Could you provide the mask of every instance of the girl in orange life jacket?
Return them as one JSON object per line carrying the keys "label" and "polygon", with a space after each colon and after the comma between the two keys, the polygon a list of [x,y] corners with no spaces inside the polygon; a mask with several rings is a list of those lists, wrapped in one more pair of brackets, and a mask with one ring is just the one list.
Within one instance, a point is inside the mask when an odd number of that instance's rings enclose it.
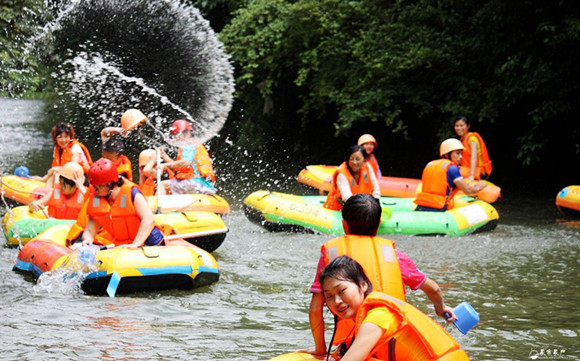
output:
{"label": "girl in orange life jacket", "polygon": [[459,116],[454,122],[454,128],[456,133],[460,138],[460,140],[464,146],[464,151],[460,166],[460,171],[463,177],[469,180],[479,179],[483,176],[488,177],[492,170],[492,165],[485,143],[479,134],[475,132],[469,132],[470,126],[471,126],[469,120],[464,116]]}
{"label": "girl in orange life jacket", "polygon": [[37,201],[33,201],[30,205],[30,211],[37,211],[43,209],[45,205],[48,205],[48,216],[58,219],[76,219],[84,202],[84,195],[86,194],[85,179],[83,169],[78,163],[72,162],[67,162],[59,171],[59,184],[55,185],[54,189]]}
{"label": "girl in orange life jacket", "polygon": [[170,192],[174,194],[202,193],[207,194],[215,194],[215,175],[210,157],[205,146],[194,139],[192,134],[193,128],[191,124],[184,120],[176,120],[171,127],[171,133],[177,141],[183,144],[178,150],[178,154],[176,160],[172,160],[161,147],[161,156],[165,162],[162,166],[170,169],[175,172],[174,178],[167,181],[162,181],[161,195]]}
{"label": "girl in orange life jacket", "polygon": [[458,139],[451,138],[443,141],[440,146],[440,159],[429,162],[424,169],[422,176],[422,190],[417,196],[414,202],[418,205],[415,210],[418,211],[445,211],[453,208],[454,203],[453,198],[459,189],[466,194],[474,194],[482,190],[487,185],[483,182],[479,182],[471,184],[467,183],[460,174],[458,167],[462,159],[463,145]]}
{"label": "girl in orange life jacket", "polygon": [[57,179],[58,170],[68,162],[76,162],[82,166],[84,173],[88,172],[89,167],[92,163],[92,158],[87,148],[75,138],[75,133],[73,127],[67,123],[57,123],[52,129],[51,134],[51,138],[54,144],[53,160],[50,168],[45,176],[41,177],[35,176],[34,179],[40,180],[46,182],[46,187],[53,187]]}
{"label": "girl in orange life jacket", "polygon": [[378,145],[375,138],[369,134],[364,134],[359,137],[357,144],[364,147],[368,157],[368,162],[370,163],[378,180],[382,178],[382,173],[377,159],[373,153],[377,146]]}
{"label": "girl in orange life jacket", "polygon": [[147,202],[135,184],[118,175],[115,165],[109,159],[101,158],[92,165],[87,176],[93,188],[86,202],[86,213],[88,220],[82,235],[82,245],[88,245],[92,244],[99,229],[101,227],[109,234],[113,243],[119,247],[137,247],[145,245],[150,246],[159,245],[163,240],[163,236],[160,230],[154,225],[154,216]]}
{"label": "girl in orange life jacket", "polygon": [[361,193],[370,194],[377,199],[380,198],[380,188],[372,167],[368,164],[366,152],[362,146],[355,145],[348,148],[346,153],[345,160],[337,169],[333,176],[332,187],[323,206],[326,208],[334,210],[341,210],[344,203],[354,194]]}
{"label": "girl in orange life jacket", "polygon": [[132,164],[128,157],[124,154],[125,150],[124,143],[120,135],[114,135],[102,144],[102,157],[111,160],[115,165],[117,169],[118,174],[131,181],[133,180],[132,175]]}

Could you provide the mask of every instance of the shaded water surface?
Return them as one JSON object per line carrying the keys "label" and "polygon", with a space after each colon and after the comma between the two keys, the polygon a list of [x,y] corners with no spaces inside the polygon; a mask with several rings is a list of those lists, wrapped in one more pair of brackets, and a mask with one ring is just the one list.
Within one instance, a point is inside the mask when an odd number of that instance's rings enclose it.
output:
{"label": "shaded water surface", "polygon": [[[279,354],[312,345],[308,322],[309,286],[314,276],[320,246],[329,236],[285,233],[267,233],[244,218],[239,200],[256,189],[251,188],[229,200],[234,211],[224,219],[230,230],[223,244],[214,254],[220,265],[221,279],[213,285],[192,291],[171,291],[114,298],[86,296],[74,290],[49,283],[38,284],[11,270],[18,251],[0,246],[0,339],[2,343],[1,359],[11,360],[88,359],[132,360],[266,360]],[[493,232],[459,238],[395,236],[397,247],[410,255],[421,269],[441,285],[447,303],[453,306],[468,300],[480,314],[481,322],[465,336],[450,325],[443,325],[474,360],[579,359],[580,305],[579,240],[580,226],[572,222],[560,222],[554,203],[555,195],[526,197],[506,193],[498,206],[501,222]],[[41,110],[38,102],[0,99],[0,120],[2,125],[1,166],[6,173],[23,163],[38,171],[46,170],[51,157],[45,156],[45,164],[31,165],[30,155],[34,146],[41,144],[44,150],[51,149],[45,135],[35,130],[34,123]],[[407,300],[444,324],[434,313],[425,294],[409,291]],[[14,106],[22,110],[13,112]]]}

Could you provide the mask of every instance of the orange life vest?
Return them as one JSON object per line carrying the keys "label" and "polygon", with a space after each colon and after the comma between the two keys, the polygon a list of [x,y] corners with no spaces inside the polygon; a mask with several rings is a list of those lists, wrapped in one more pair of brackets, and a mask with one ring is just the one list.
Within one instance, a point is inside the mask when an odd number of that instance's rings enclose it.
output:
{"label": "orange life vest", "polygon": [[347,178],[352,194],[360,194],[358,193],[372,194],[374,188],[369,173],[369,166],[367,162],[364,163],[359,171],[359,182],[357,183],[355,178],[349,170],[346,162],[343,162],[334,173],[332,181],[332,187],[323,206],[323,207],[334,210],[341,210],[344,203],[337,185],[337,178],[340,173]]}
{"label": "orange life vest", "polygon": [[[68,233],[66,238],[67,246],[71,245],[72,241],[78,239],[82,234],[88,223],[89,217],[88,219],[87,211],[88,205],[91,198],[90,196],[94,191],[91,186],[89,186],[90,190],[85,193],[85,197],[84,202],[76,219],[76,222],[72,226]],[[94,242],[95,244],[106,245],[113,244],[113,237],[106,231],[101,227],[98,231],[95,237]]]}
{"label": "orange life vest", "polygon": [[[320,246],[324,251],[321,250],[325,257],[325,265],[327,265],[334,259],[343,255],[347,255],[360,263],[371,282],[375,290],[385,293],[402,300],[405,300],[405,290],[398,261],[394,250],[395,246],[394,242],[384,238],[365,236],[349,235],[333,239]],[[346,341],[351,337],[354,326],[353,320],[339,318],[336,327],[336,333],[333,342],[334,345],[338,345]]]}
{"label": "orange life vest", "polygon": [[134,180],[133,179],[132,174],[132,164],[128,157],[124,155],[120,155],[119,158],[119,163],[117,167],[118,174],[123,176],[129,180],[130,181]]}
{"label": "orange life vest", "polygon": [[61,148],[60,146],[56,145],[54,148],[53,159],[51,167],[63,166],[72,160],[72,153],[71,149],[74,144],[78,144],[81,148],[88,162],[88,164],[81,159],[79,163],[83,169],[84,173],[86,174],[93,162],[90,154],[87,148],[81,143],[75,139],[74,139],[69,142],[65,148]]}
{"label": "orange life vest", "polygon": [[132,189],[138,186],[126,179],[120,188],[120,192],[111,206],[105,197],[99,197],[93,194],[88,199],[87,215],[97,223],[112,236],[111,241],[116,245],[127,244],[132,243],[138,231],[141,221],[134,206],[133,200],[131,196]]}
{"label": "orange life vest", "polygon": [[370,310],[379,307],[386,307],[399,321],[399,326],[394,334],[384,333],[365,360],[425,360],[464,361],[469,359],[465,351],[461,350],[459,344],[438,324],[428,316],[408,303],[382,293],[373,291],[364,300],[355,317],[355,336]]}
{"label": "orange life vest", "polygon": [[144,196],[154,196],[156,191],[157,186],[155,177],[152,177],[146,176],[144,181],[140,183],[140,187],[142,192]]}
{"label": "orange life vest", "polygon": [[469,132],[461,138],[461,140],[464,146],[463,155],[460,166],[460,171],[463,177],[469,177],[471,170],[471,149],[469,145],[471,136],[477,138],[478,148],[477,163],[475,169],[474,179],[481,179],[482,174],[484,176],[491,174],[492,168],[492,164],[485,144],[481,136],[476,132]]}
{"label": "orange life vest", "polygon": [[378,179],[383,175],[378,175],[380,174],[379,170],[380,168],[378,164],[378,161],[374,154],[370,154],[368,157],[367,161],[371,166],[377,179]]}
{"label": "orange life vest", "polygon": [[447,204],[447,210],[452,209],[454,205],[453,196],[457,193],[458,189],[457,187],[451,189],[447,181],[447,170],[453,163],[449,160],[443,158],[429,162],[424,169],[422,175],[422,189],[413,202],[417,204],[426,207],[437,209],[443,209]]}
{"label": "orange life vest", "polygon": [[48,208],[48,214],[52,217],[58,219],[76,219],[81,209],[84,202],[84,196],[77,187],[76,191],[68,197],[63,194],[60,184],[56,184],[49,200],[47,204]]}
{"label": "orange life vest", "polygon": [[[200,143],[196,145],[195,149],[194,160],[191,164],[185,167],[174,167],[175,174],[175,178],[180,180],[185,179],[198,178],[200,177],[208,179],[213,183],[215,183],[215,175],[210,157],[204,145]],[[181,160],[183,156],[183,148],[179,147],[178,154],[176,160]]]}

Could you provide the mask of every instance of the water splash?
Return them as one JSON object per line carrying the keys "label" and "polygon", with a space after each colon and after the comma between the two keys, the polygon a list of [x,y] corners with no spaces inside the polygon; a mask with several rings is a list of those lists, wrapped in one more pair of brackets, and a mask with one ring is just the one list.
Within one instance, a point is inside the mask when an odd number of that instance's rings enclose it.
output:
{"label": "water splash", "polygon": [[[78,122],[88,131],[112,125],[118,126],[121,114],[128,108],[139,108],[144,112],[155,127],[167,130],[172,121],[178,118],[187,119],[195,125],[196,136],[202,143],[219,133],[232,106],[234,86],[232,66],[222,44],[210,26],[195,7],[184,4],[177,0],[142,1],[138,0],[110,0],[106,1],[89,0],[81,1],[49,2],[47,8],[54,13],[54,20],[42,28],[43,37],[39,37],[35,42],[50,41],[50,52],[44,57],[53,59],[56,70],[53,75],[60,98],[54,106],[71,117],[79,116],[91,121]],[[80,111],[71,110],[71,105],[78,107]]]}

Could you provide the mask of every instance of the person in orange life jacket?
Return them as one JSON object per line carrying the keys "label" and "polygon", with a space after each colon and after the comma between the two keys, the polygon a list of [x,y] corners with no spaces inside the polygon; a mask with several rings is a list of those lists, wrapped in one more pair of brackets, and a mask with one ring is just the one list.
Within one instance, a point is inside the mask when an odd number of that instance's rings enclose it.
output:
{"label": "person in orange life jacket", "polygon": [[48,204],[48,215],[53,218],[60,219],[76,219],[81,208],[84,202],[84,195],[86,194],[85,179],[83,168],[77,163],[73,162],[69,162],[59,169],[59,184],[55,185],[54,189],[38,200],[32,202],[29,206],[31,212],[41,210]]}
{"label": "person in orange life jacket", "polygon": [[177,159],[175,160],[168,156],[164,150],[160,147],[161,156],[165,163],[161,164],[165,168],[170,168],[175,174],[173,179],[162,181],[162,186],[160,189],[160,194],[165,194],[170,192],[174,194],[202,193],[207,194],[215,194],[215,175],[210,157],[204,145],[196,141],[193,135],[193,128],[191,124],[184,120],[176,120],[172,125],[170,129],[171,133],[178,142],[183,145],[179,147]]}
{"label": "person in orange life jacket", "polygon": [[370,163],[378,180],[382,178],[382,173],[377,159],[373,153],[377,146],[378,145],[376,139],[372,135],[368,134],[364,134],[359,137],[357,145],[363,146],[367,154],[368,158],[368,162]]}
{"label": "person in orange life jacket", "polygon": [[453,208],[454,204],[453,199],[454,195],[460,190],[469,195],[477,193],[487,186],[484,182],[471,183],[467,183],[461,175],[458,167],[462,159],[463,145],[458,139],[451,138],[443,141],[440,146],[440,159],[429,162],[424,169],[422,176],[422,189],[413,202],[417,204],[416,211],[445,211]]}
{"label": "person in orange life jacket", "polygon": [[125,154],[125,148],[124,143],[120,135],[114,135],[102,144],[102,157],[110,160],[114,163],[117,168],[119,175],[124,177],[130,181],[133,181],[132,174],[132,164],[129,158]]}
{"label": "person in orange life jacket", "polygon": [[145,245],[150,246],[159,245],[163,240],[163,234],[155,225],[154,215],[137,185],[120,176],[113,162],[105,158],[101,158],[92,165],[88,174],[89,182],[93,188],[84,206],[88,220],[82,235],[82,246],[92,244],[101,226],[110,236],[112,241],[116,247],[125,247],[132,248]]}
{"label": "person in orange life jacket", "polygon": [[51,138],[54,144],[53,160],[51,166],[46,175],[42,177],[34,176],[34,179],[46,182],[46,186],[50,188],[54,186],[58,180],[58,172],[62,166],[69,162],[76,162],[82,166],[84,173],[88,172],[89,167],[92,163],[92,158],[87,148],[75,138],[75,133],[73,127],[67,123],[58,123],[51,129]]}
{"label": "person in orange life jacket", "polygon": [[323,207],[334,210],[341,210],[343,204],[354,194],[363,193],[370,194],[377,199],[380,198],[380,189],[378,181],[372,168],[367,161],[367,155],[365,149],[359,145],[355,145],[348,148],[346,153],[345,160],[337,169],[333,176],[331,189],[328,194]]}
{"label": "person in orange life jacket", "polygon": [[[437,283],[418,270],[415,264],[408,255],[395,249],[392,241],[375,236],[381,221],[382,210],[379,202],[371,196],[366,194],[357,194],[348,199],[342,210],[343,226],[346,236],[337,238],[323,244],[314,281],[310,289],[312,296],[309,313],[310,324],[316,347],[305,351],[318,356],[322,355],[326,352],[324,333],[325,327],[323,315],[324,298],[319,280],[319,275],[332,259],[345,254],[353,258],[362,265],[370,279],[377,280],[372,284],[376,290],[404,300],[405,285],[414,290],[421,289],[433,303],[436,314],[450,322],[456,319],[453,309],[445,304],[441,290]],[[384,258],[385,248],[393,250],[397,261],[396,265],[392,265],[393,260]],[[398,269],[387,274],[380,274],[380,270],[389,270],[393,266]],[[392,278],[394,274],[401,275],[396,283]],[[383,255],[377,255],[376,249],[382,250]],[[352,330],[352,325],[344,326],[348,330]],[[379,265],[375,264],[376,260],[382,260]],[[444,313],[450,314],[447,318]]]}
{"label": "person in orange life jacket", "polygon": [[460,166],[460,171],[463,177],[469,180],[480,179],[483,177],[481,176],[488,177],[492,170],[491,161],[485,143],[479,134],[475,132],[469,132],[471,125],[469,120],[464,116],[458,116],[454,122],[454,129],[460,140],[464,146],[464,151]]}
{"label": "person in orange life jacket", "polygon": [[[139,168],[140,180],[139,185],[142,191],[145,196],[152,196],[156,194],[157,182],[157,155],[155,149],[146,149],[141,152],[139,156]],[[170,179],[172,175],[170,169],[162,169],[161,179],[164,180]]]}

